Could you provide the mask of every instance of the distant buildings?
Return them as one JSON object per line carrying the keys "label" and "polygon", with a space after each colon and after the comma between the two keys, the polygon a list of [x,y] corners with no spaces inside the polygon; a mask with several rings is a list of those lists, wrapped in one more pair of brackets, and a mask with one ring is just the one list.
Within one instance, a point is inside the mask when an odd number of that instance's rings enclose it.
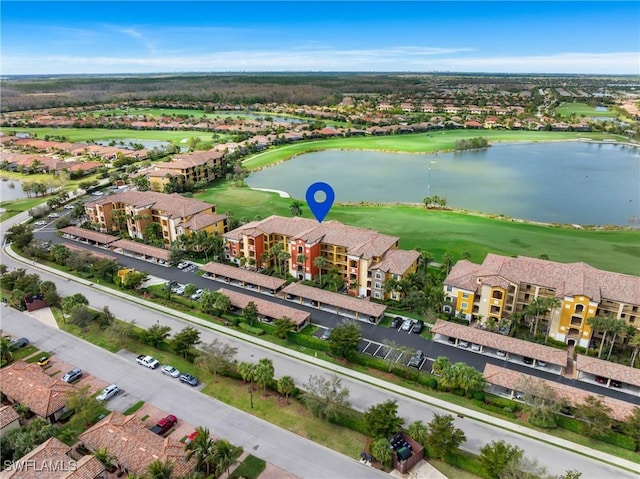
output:
{"label": "distant buildings", "polygon": [[629,325],[640,329],[640,277],[600,270],[585,263],[566,264],[521,256],[514,258],[488,254],[481,266],[463,259],[454,266],[444,281],[445,312],[463,316],[470,320],[474,318],[484,322],[492,318],[498,322],[504,319],[510,320],[515,313],[522,313],[527,306],[537,298],[557,298],[559,306],[551,309],[546,315],[541,315],[541,319],[547,319],[550,323],[549,337],[571,344],[588,347],[592,334],[592,329],[587,320],[595,316],[606,316],[624,320]]}
{"label": "distant buildings", "polygon": [[335,270],[345,282],[349,295],[367,297],[400,299],[400,292],[385,293],[384,282],[390,278],[400,280],[417,269],[418,252],[397,249],[399,238],[381,234],[375,231],[346,225],[336,221],[319,222],[297,217],[291,218],[271,216],[266,219],[249,223],[225,234],[224,238],[228,249],[228,258],[238,264],[246,264],[256,267],[279,267],[300,280],[310,280]]}
{"label": "distant buildings", "polygon": [[169,194],[154,192],[127,191],[103,197],[85,204],[85,211],[90,221],[98,226],[101,232],[110,233],[126,230],[131,238],[147,239],[154,228],[166,246],[175,241],[183,234],[187,236],[197,232],[204,231],[208,233],[221,235],[225,232],[227,216],[216,213],[215,205],[185,197],[178,194]]}
{"label": "distant buildings", "polygon": [[164,190],[164,186],[169,183],[171,177],[175,177],[180,185],[188,184],[193,185],[200,182],[208,183],[223,175],[225,166],[224,153],[213,150],[196,152],[180,155],[176,155],[171,161],[159,163],[155,163],[149,168],[139,172],[134,176],[144,176],[148,179],[151,190],[160,192]]}

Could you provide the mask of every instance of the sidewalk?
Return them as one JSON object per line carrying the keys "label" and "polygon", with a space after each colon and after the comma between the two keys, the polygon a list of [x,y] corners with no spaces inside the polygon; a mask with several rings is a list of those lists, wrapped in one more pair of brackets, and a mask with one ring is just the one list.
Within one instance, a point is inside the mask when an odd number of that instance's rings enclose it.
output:
{"label": "sidewalk", "polygon": [[[46,266],[38,263],[34,268],[44,270],[48,272],[91,287],[102,292],[184,320],[210,330],[214,330],[222,334],[242,340],[255,345],[299,360],[377,387],[447,411],[455,415],[461,415],[467,418],[479,421],[508,431],[595,459],[600,461],[635,473],[638,469],[638,464],[610,454],[583,446],[561,438],[543,433],[508,421],[438,399],[341,366],[320,360],[302,353],[223,326],[212,323],[140,298],[130,296],[123,292],[105,287]],[[28,261],[14,253],[10,248],[5,248],[5,253],[20,262],[31,265]]]}

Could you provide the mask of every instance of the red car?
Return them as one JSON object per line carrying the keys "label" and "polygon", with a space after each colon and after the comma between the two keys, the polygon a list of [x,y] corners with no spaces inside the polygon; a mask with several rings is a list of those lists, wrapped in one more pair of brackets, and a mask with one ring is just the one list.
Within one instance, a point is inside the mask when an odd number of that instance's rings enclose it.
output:
{"label": "red car", "polygon": [[600,384],[607,384],[607,378],[600,376],[596,376],[595,379],[596,382]]}
{"label": "red car", "polygon": [[189,434],[185,440],[185,444],[188,444],[195,440],[198,436],[198,431],[195,431],[190,434],[190,436]]}

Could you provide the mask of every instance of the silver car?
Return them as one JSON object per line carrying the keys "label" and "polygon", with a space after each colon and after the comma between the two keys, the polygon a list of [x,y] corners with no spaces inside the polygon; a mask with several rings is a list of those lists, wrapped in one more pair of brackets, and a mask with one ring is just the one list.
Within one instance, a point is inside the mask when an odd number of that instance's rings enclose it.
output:
{"label": "silver car", "polygon": [[179,370],[178,370],[174,367],[170,365],[166,365],[161,368],[162,373],[170,376],[174,378],[178,378],[181,374]]}
{"label": "silver car", "polygon": [[79,368],[74,368],[63,376],[62,380],[68,383],[72,383],[78,380],[82,377],[82,370]]}
{"label": "silver car", "polygon": [[409,319],[405,319],[402,324],[401,329],[403,331],[411,331],[413,327],[413,320]]}
{"label": "silver car", "polygon": [[112,384],[103,389],[100,394],[96,397],[97,400],[102,401],[106,401],[114,397],[120,391],[116,384]]}

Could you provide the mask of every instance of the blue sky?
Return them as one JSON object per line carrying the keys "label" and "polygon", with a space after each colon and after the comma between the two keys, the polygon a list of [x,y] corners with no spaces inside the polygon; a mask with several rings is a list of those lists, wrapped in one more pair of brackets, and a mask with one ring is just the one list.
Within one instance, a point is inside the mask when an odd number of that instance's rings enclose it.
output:
{"label": "blue sky", "polygon": [[640,74],[640,2],[551,1],[531,2],[508,1],[374,2],[307,1],[303,2],[206,2],[144,1],[140,2],[54,1],[39,2],[3,0],[0,5],[1,74],[125,73],[262,71],[441,71],[474,72]]}

